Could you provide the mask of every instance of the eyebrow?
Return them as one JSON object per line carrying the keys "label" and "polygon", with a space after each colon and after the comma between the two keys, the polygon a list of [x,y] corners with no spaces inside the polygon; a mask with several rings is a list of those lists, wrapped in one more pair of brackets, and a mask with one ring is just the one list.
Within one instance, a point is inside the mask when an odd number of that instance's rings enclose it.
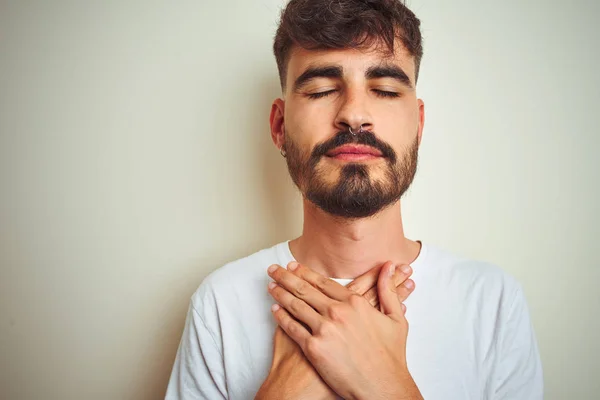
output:
{"label": "eyebrow", "polygon": [[[329,66],[312,66],[306,69],[295,81],[293,86],[294,91],[298,91],[312,80],[316,78],[343,78],[343,70],[341,66],[331,65]],[[390,78],[394,79],[410,89],[413,88],[412,82],[403,69],[395,65],[384,65],[373,66],[367,69],[365,76],[367,79]]]}
{"label": "eyebrow", "polygon": [[399,67],[395,65],[381,65],[377,66],[370,67],[367,71],[365,75],[367,79],[386,78],[390,78],[394,79],[398,81],[405,86],[411,89],[413,88],[412,82],[406,73]]}
{"label": "eyebrow", "polygon": [[299,90],[310,81],[316,78],[322,77],[325,78],[341,78],[343,75],[343,71],[341,66],[312,66],[306,70],[295,80],[294,85],[294,92]]}

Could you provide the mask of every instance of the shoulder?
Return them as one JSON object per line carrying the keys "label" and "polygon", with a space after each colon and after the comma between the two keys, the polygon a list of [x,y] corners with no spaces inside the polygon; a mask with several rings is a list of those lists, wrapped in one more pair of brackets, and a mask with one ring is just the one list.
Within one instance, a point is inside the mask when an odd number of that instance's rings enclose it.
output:
{"label": "shoulder", "polygon": [[268,248],[263,249],[247,256],[230,262],[214,270],[205,277],[195,292],[192,296],[192,305],[201,315],[203,309],[216,307],[217,302],[221,302],[226,303],[237,298],[243,298],[245,293],[252,292],[258,287],[263,287],[265,293],[268,280],[266,270],[270,265],[278,262],[279,258],[278,251],[287,242],[283,242]]}
{"label": "shoulder", "polygon": [[474,294],[478,293],[482,295],[498,295],[504,297],[514,298],[521,289],[520,285],[515,277],[499,266],[491,262],[467,258],[434,246],[428,246],[426,259],[424,268],[428,270],[428,276],[437,281],[440,285],[470,292]]}

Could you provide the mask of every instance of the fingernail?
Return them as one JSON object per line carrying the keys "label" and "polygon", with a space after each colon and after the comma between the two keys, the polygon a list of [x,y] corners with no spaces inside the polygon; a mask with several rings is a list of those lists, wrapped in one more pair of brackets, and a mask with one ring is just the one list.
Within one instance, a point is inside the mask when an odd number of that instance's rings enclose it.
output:
{"label": "fingernail", "polygon": [[411,268],[407,265],[403,265],[401,268],[401,270],[404,274],[408,274],[409,273]]}
{"label": "fingernail", "polygon": [[412,280],[407,280],[404,284],[405,287],[409,289],[412,289],[414,286],[414,284]]}
{"label": "fingernail", "polygon": [[271,308],[272,311],[275,312],[280,309],[280,306],[277,304],[273,304]]}
{"label": "fingernail", "polygon": [[392,265],[389,270],[389,277],[392,277],[394,275],[396,267],[395,265]]}
{"label": "fingernail", "polygon": [[272,273],[277,269],[277,265],[272,265],[268,268],[268,272],[270,273]]}
{"label": "fingernail", "polygon": [[288,266],[288,270],[294,271],[299,267],[299,263],[295,262],[291,262]]}
{"label": "fingernail", "polygon": [[271,282],[268,284],[268,288],[271,290],[277,286],[274,282]]}

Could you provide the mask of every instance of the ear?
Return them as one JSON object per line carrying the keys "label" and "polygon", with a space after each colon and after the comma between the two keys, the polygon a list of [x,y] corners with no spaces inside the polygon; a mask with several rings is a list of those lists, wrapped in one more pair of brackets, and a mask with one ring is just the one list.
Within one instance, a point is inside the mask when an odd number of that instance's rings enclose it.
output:
{"label": "ear", "polygon": [[417,99],[419,112],[418,133],[418,145],[420,146],[422,138],[422,136],[424,125],[425,118],[424,103],[421,99]]}
{"label": "ear", "polygon": [[281,149],[285,142],[284,109],[285,111],[285,102],[282,98],[278,98],[274,100],[271,109],[270,117],[270,121],[271,137],[273,142],[278,149]]}

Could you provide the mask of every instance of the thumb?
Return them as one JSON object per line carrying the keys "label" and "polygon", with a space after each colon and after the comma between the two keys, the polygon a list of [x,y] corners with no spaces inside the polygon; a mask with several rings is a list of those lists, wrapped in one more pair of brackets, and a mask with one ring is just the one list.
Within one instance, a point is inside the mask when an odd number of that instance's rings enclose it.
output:
{"label": "thumb", "polygon": [[379,275],[377,287],[378,287],[378,295],[382,313],[388,316],[396,321],[400,321],[403,317],[403,310],[397,294],[395,285],[393,280],[393,276],[395,271],[395,264],[388,262],[382,267]]}

